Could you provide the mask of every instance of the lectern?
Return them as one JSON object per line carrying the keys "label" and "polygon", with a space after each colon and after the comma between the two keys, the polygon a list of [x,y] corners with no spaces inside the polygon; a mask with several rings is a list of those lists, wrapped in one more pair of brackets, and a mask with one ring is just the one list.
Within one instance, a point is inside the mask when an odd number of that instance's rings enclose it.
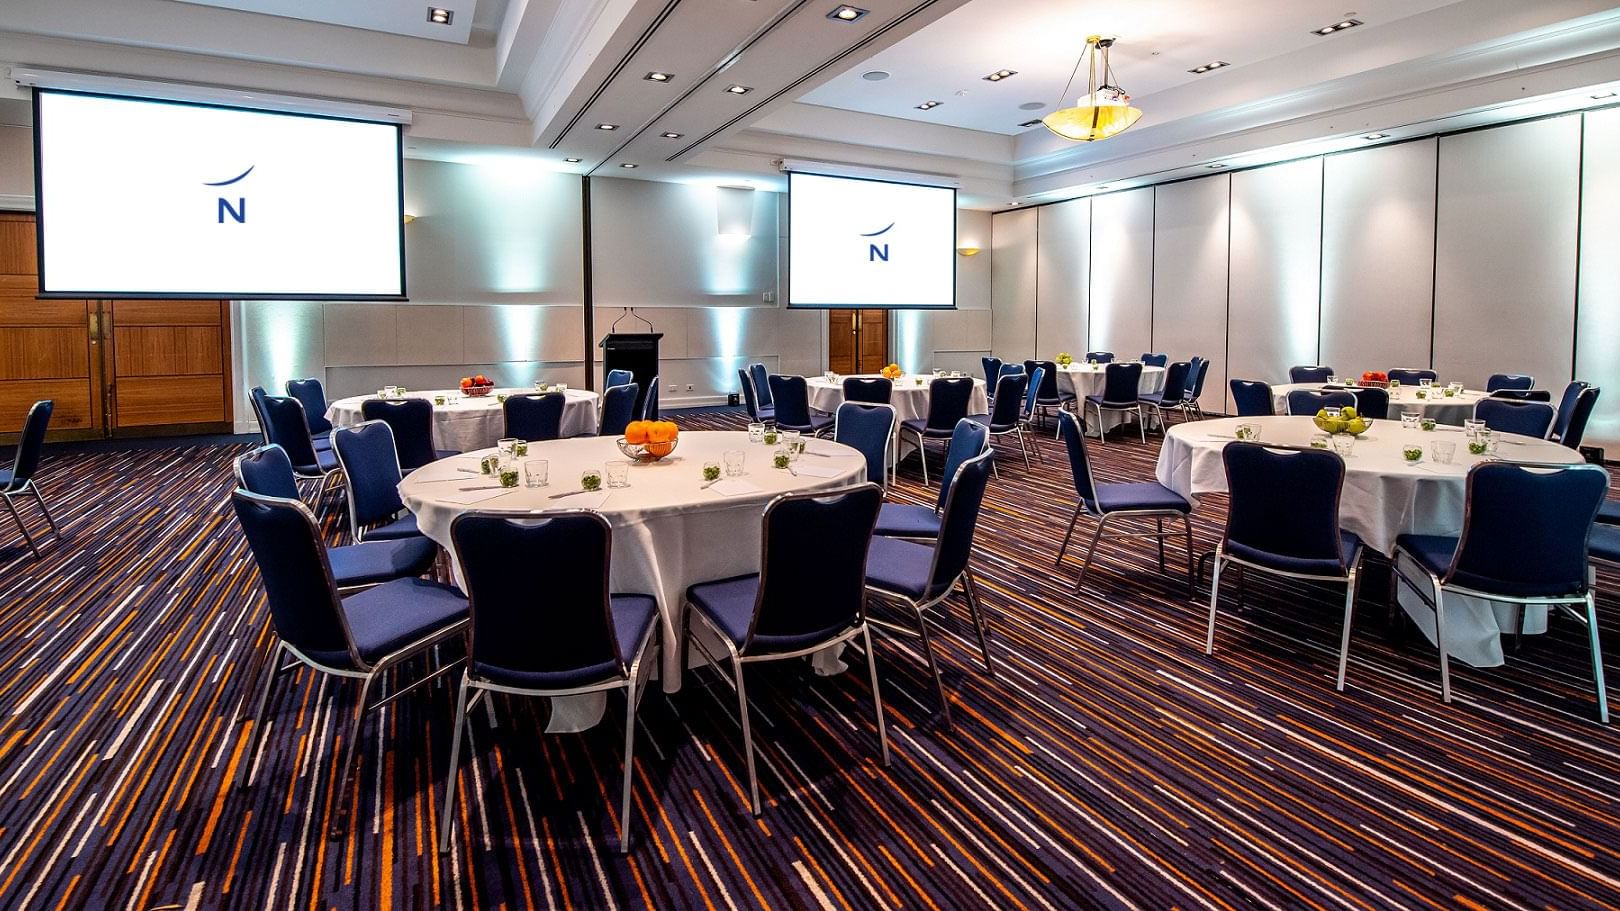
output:
{"label": "lectern", "polygon": [[619,369],[630,370],[638,387],[638,395],[634,413],[639,415],[652,383],[659,375],[659,342],[663,333],[648,332],[644,333],[610,333],[599,343],[603,351],[602,364],[604,376],[609,370]]}

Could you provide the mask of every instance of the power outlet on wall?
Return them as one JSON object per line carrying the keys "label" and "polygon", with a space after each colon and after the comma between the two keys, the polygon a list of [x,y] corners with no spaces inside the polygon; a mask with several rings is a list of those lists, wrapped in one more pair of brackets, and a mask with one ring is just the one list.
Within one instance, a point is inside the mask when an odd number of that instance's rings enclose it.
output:
{"label": "power outlet on wall", "polygon": [[694,384],[686,384],[686,392],[690,392],[694,391]]}

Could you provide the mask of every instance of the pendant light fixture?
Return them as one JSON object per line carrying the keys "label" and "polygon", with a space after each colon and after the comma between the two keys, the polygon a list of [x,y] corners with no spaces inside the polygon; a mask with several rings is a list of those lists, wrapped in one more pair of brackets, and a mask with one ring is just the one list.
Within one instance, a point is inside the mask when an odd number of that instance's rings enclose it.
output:
{"label": "pendant light fixture", "polygon": [[1078,99],[1076,106],[1060,109],[1043,118],[1042,123],[1054,133],[1072,141],[1094,141],[1108,138],[1126,130],[1140,119],[1143,111],[1130,105],[1131,97],[1116,84],[1109,60],[1110,50],[1116,39],[1093,35],[1086,39],[1086,50],[1078,61],[1064,92],[1065,99],[1072,87],[1080,65],[1089,59],[1088,92]]}

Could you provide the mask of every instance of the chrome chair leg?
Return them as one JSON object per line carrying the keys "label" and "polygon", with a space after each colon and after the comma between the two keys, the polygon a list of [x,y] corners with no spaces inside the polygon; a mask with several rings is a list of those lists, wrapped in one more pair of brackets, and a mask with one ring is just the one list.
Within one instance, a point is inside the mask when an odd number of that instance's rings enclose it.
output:
{"label": "chrome chair leg", "polygon": [[1212,565],[1211,590],[1206,642],[1206,655],[1213,655],[1214,645],[1220,578],[1224,563],[1222,552],[1218,548]]}
{"label": "chrome chair leg", "polygon": [[262,747],[265,739],[264,722],[270,695],[276,679],[281,672],[280,659],[282,645],[278,639],[272,642],[263,675],[264,679],[252,717],[251,740],[248,751],[238,766],[238,777],[234,784],[245,787],[249,782],[249,775],[254,758]]}
{"label": "chrome chair leg", "polygon": [[932,645],[927,622],[922,611],[913,605],[909,605],[912,609],[918,622],[923,649],[935,684],[937,694],[940,701],[942,718],[946,728],[954,727],[949,702],[943,684],[942,675]]}
{"label": "chrome chair leg", "polygon": [[866,653],[873,696],[876,722],[880,740],[881,761],[884,767],[890,766],[890,753],[886,733],[886,726],[876,667],[874,650],[869,625],[863,623],[863,639]]}
{"label": "chrome chair leg", "polygon": [[969,605],[971,621],[975,629],[988,675],[994,677],[995,671],[988,647],[986,632],[987,621],[981,608],[969,570],[964,572],[963,578],[964,582],[963,586]]}
{"label": "chrome chair leg", "polygon": [[1084,509],[1083,505],[1077,504],[1076,508],[1061,546],[1055,562],[1055,566],[1061,566],[1063,559],[1072,537],[1077,524],[1078,519]]}
{"label": "chrome chair leg", "polygon": [[1431,577],[1435,600],[1434,606],[1436,626],[1436,634],[1435,639],[1439,654],[1442,699],[1444,703],[1451,703],[1451,689],[1449,675],[1449,658],[1445,643],[1445,629],[1442,588],[1438,580]]}
{"label": "chrome chair leg", "polygon": [[633,675],[626,690],[626,719],[624,753],[624,763],[618,853],[622,855],[629,853],[628,835],[630,823],[630,812],[634,764],[634,735],[637,704],[636,680]]}
{"label": "chrome chair leg", "polygon": [[1164,535],[1163,521],[1162,517],[1155,517],[1157,553],[1158,569],[1161,574],[1165,571],[1165,558]]}
{"label": "chrome chair leg", "polygon": [[1145,421],[1143,415],[1140,404],[1139,403],[1135,411],[1136,417],[1136,422],[1138,426],[1140,440],[1144,445],[1146,442]]}
{"label": "chrome chair leg", "polygon": [[349,809],[349,789],[354,776],[354,766],[362,759],[356,745],[361,735],[371,690],[381,671],[374,670],[361,679],[361,686],[353,717],[342,753],[340,779],[334,798],[335,811],[329,833],[330,837],[340,837],[348,823]]}
{"label": "chrome chair leg", "polygon": [[1349,648],[1353,622],[1354,605],[1357,593],[1359,568],[1353,567],[1349,573],[1345,606],[1336,688],[1342,693],[1345,683]]}
{"label": "chrome chair leg", "polygon": [[60,540],[61,533],[43,497],[37,481],[30,480],[28,487],[46,518],[53,534]]}
{"label": "chrome chair leg", "polygon": [[1109,516],[1105,514],[1098,519],[1097,526],[1091,539],[1077,575],[1074,590],[1077,595],[1082,590],[1083,582],[1090,563],[1094,556],[1095,550],[1099,542]]}
{"label": "chrome chair leg", "polygon": [[926,449],[922,433],[916,433],[918,454],[922,472],[924,485],[927,486],[929,482],[927,468],[927,460]]}
{"label": "chrome chair leg", "polygon": [[1196,587],[1196,576],[1194,566],[1192,530],[1190,520],[1190,514],[1183,514],[1182,519],[1184,527],[1186,550],[1186,562],[1188,586],[1188,598],[1195,597]]}
{"label": "chrome chair leg", "polygon": [[1026,470],[1026,472],[1031,470],[1031,465],[1026,441],[1021,427],[1014,426],[1014,431],[1020,444],[1021,451]]}
{"label": "chrome chair leg", "polygon": [[746,761],[749,779],[752,815],[757,818],[762,814],[751,733],[751,726],[741,658],[732,649],[732,660],[739,706],[739,715],[743,736]]}
{"label": "chrome chair leg", "polygon": [[1593,594],[1589,590],[1586,596],[1586,621],[1593,660],[1594,683],[1600,722],[1604,724],[1610,723],[1602,661],[1599,630]]}
{"label": "chrome chair leg", "polygon": [[27,529],[12,499],[10,494],[0,493],[0,499],[3,499],[17,527],[22,534],[35,559],[40,559],[41,555],[38,547],[34,539]]}
{"label": "chrome chair leg", "polygon": [[459,778],[459,760],[464,733],[467,725],[468,699],[468,681],[464,672],[458,691],[451,751],[446,781],[444,802],[441,814],[439,853],[447,853],[450,848],[450,840],[453,829],[455,797]]}
{"label": "chrome chair leg", "polygon": [[[1105,445],[1105,440],[1106,432],[1103,426],[1102,415],[1102,411],[1100,405],[1092,405],[1097,414],[1097,419],[1096,428],[1098,432],[1098,441],[1099,445]],[[1083,426],[1080,432],[1084,433]]]}

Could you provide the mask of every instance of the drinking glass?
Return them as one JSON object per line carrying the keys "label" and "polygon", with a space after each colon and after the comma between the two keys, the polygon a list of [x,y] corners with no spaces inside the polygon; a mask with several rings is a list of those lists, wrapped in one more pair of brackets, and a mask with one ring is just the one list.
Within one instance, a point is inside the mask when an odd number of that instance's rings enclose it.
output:
{"label": "drinking glass", "polygon": [[1252,423],[1243,423],[1236,426],[1236,436],[1237,440],[1246,441],[1251,441],[1258,440],[1259,436],[1259,425]]}
{"label": "drinking glass", "polygon": [[1453,394],[1462,392],[1464,388],[1464,384],[1460,382],[1451,382],[1447,384],[1447,388],[1453,392]]}
{"label": "drinking glass", "polygon": [[1430,455],[1437,464],[1452,464],[1456,447],[1455,442],[1449,441],[1433,441],[1430,447]]}
{"label": "drinking glass", "polygon": [[1334,434],[1332,438],[1332,443],[1334,450],[1342,457],[1350,457],[1353,451],[1357,439],[1351,434],[1346,433],[1344,434]]}
{"label": "drinking glass", "polygon": [[516,463],[512,462],[503,462],[500,467],[498,476],[501,488],[516,488],[519,484],[519,469]]}
{"label": "drinking glass", "polygon": [[745,460],[745,452],[741,450],[727,450],[723,454],[725,473],[727,477],[739,477],[744,474]]}
{"label": "drinking glass", "polygon": [[528,488],[537,488],[547,486],[549,466],[548,460],[528,460],[523,463],[525,482]]}
{"label": "drinking glass", "polygon": [[1485,421],[1476,419],[1470,418],[1463,421],[1464,432],[1471,437],[1487,427]]}
{"label": "drinking glass", "polygon": [[628,475],[630,462],[626,460],[610,460],[605,465],[606,482],[609,488],[624,488],[629,486]]}
{"label": "drinking glass", "polygon": [[803,452],[802,432],[792,430],[782,432],[780,441],[783,447],[787,449],[792,453]]}
{"label": "drinking glass", "polygon": [[1402,412],[1401,417],[1401,421],[1403,429],[1418,429],[1421,418],[1421,413],[1417,412]]}
{"label": "drinking glass", "polygon": [[447,400],[446,396],[441,394],[442,395],[434,395],[433,401],[436,406],[442,406],[446,405]]}
{"label": "drinking glass", "polygon": [[519,441],[517,438],[502,438],[497,441],[497,448],[503,458],[509,458],[513,456],[515,452],[516,446]]}
{"label": "drinking glass", "polygon": [[781,469],[787,469],[791,466],[793,459],[786,448],[778,447],[774,452],[772,462],[774,468]]}
{"label": "drinking glass", "polygon": [[1323,433],[1314,433],[1310,439],[1310,447],[1317,449],[1329,449],[1331,446],[1331,439],[1329,434]]}
{"label": "drinking glass", "polygon": [[1421,388],[1430,388],[1433,384],[1433,379],[1426,377],[1421,377],[1419,380],[1419,384]]}
{"label": "drinking glass", "polygon": [[569,388],[568,383],[559,383],[555,385],[555,391],[557,391],[566,394]]}
{"label": "drinking glass", "polygon": [[750,443],[758,444],[763,442],[765,427],[764,423],[754,422],[748,425],[748,435]]}
{"label": "drinking glass", "polygon": [[1338,406],[1328,406],[1323,409],[1327,417],[1330,418],[1336,419],[1342,416],[1342,408]]}
{"label": "drinking glass", "polygon": [[1330,385],[1339,385],[1343,383],[1342,378],[1330,375],[1325,382]]}
{"label": "drinking glass", "polygon": [[720,478],[722,469],[720,463],[712,461],[705,461],[702,467],[702,477],[705,482],[712,483]]}

